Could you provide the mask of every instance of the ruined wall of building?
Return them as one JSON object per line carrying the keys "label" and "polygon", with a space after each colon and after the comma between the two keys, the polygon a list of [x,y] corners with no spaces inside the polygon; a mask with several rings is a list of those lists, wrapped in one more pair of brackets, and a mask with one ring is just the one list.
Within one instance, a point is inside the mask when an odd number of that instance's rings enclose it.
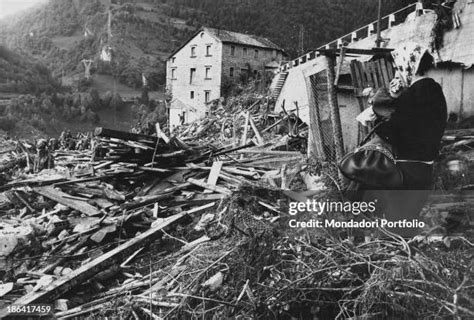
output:
{"label": "ruined wall of building", "polygon": [[443,67],[445,68],[440,68],[434,69],[428,72],[428,76],[431,77],[441,85],[447,102],[448,113],[455,113],[459,119],[463,119],[474,116],[474,68],[464,69],[459,67],[451,68]]}
{"label": "ruined wall of building", "polygon": [[223,48],[222,73],[223,78],[228,77],[231,79],[239,79],[241,73],[247,74],[248,73],[253,75],[256,72],[261,72],[265,70],[265,65],[273,61],[281,62],[283,58],[282,52],[274,49],[270,49],[260,48],[230,43],[224,43]]}
{"label": "ruined wall of building", "polygon": [[[283,111],[283,106],[288,113],[296,109],[295,104],[298,103],[298,112],[300,117],[304,122],[309,123],[309,109],[311,105],[309,97],[311,93],[308,91],[310,86],[306,86],[306,82],[310,80],[312,76],[321,72],[325,72],[326,64],[325,57],[320,56],[308,63],[302,64],[291,69],[285,84],[279,97],[276,102],[275,112]],[[357,146],[358,140],[358,122],[354,119],[360,112],[360,108],[354,95],[349,91],[340,91],[338,94],[338,101],[343,135],[344,147],[345,150],[351,150]],[[324,125],[330,122],[330,111],[328,103],[325,99],[319,99],[319,113],[326,137],[333,136],[330,125]]]}

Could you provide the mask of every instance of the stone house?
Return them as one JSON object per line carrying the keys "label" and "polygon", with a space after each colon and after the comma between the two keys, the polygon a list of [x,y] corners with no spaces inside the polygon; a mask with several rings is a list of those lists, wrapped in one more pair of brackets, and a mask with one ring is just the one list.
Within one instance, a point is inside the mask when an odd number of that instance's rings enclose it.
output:
{"label": "stone house", "polygon": [[280,62],[284,59],[285,53],[281,48],[266,38],[218,29],[203,27],[169,57],[166,64],[166,89],[171,96],[171,100],[168,105],[169,115],[169,123],[171,130],[181,123],[188,123],[204,117],[209,111],[209,101],[221,98],[221,88],[224,82],[239,78],[242,74],[249,75],[256,75],[265,71],[273,71],[280,66]]}

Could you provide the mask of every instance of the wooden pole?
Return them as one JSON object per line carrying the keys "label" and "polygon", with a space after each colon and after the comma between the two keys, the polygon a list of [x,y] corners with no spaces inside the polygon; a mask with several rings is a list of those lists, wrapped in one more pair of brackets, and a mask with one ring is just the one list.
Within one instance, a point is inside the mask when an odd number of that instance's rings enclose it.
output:
{"label": "wooden pole", "polygon": [[334,85],[335,75],[334,64],[335,66],[335,56],[331,55],[326,55],[327,69],[328,99],[329,106],[331,113],[331,119],[334,141],[335,148],[336,154],[336,162],[343,158],[344,152],[344,148],[342,130],[336,89]]}
{"label": "wooden pole", "polygon": [[381,45],[382,40],[381,37],[381,12],[382,0],[379,0],[378,3],[378,14],[377,31],[376,46],[378,49]]}
{"label": "wooden pole", "polygon": [[311,82],[311,77],[315,77],[314,75],[305,77],[306,87],[307,87],[309,107],[309,121],[308,144],[307,153],[308,157],[317,157],[325,161],[325,153],[323,147],[323,137],[322,133],[320,115],[318,103],[318,98],[315,92],[315,87]]}

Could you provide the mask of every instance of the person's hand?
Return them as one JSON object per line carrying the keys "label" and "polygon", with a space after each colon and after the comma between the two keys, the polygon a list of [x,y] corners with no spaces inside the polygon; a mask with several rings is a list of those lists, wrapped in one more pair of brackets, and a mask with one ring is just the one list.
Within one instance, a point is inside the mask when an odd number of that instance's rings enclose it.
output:
{"label": "person's hand", "polygon": [[390,85],[390,91],[389,89],[390,94],[393,98],[397,98],[401,93],[404,87],[403,81],[398,77],[395,77],[395,78],[391,80]]}
{"label": "person's hand", "polygon": [[362,125],[367,127],[369,123],[375,120],[376,120],[377,117],[372,108],[373,107],[370,107],[366,109],[356,117],[356,120],[362,124]]}

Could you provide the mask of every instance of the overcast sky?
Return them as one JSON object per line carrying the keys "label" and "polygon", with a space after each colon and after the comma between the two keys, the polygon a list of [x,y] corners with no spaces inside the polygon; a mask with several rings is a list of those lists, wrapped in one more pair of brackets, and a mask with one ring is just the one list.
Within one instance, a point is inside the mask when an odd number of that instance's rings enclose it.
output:
{"label": "overcast sky", "polygon": [[49,0],[0,0],[0,19],[6,16],[17,13],[21,11],[29,8],[37,4],[46,2]]}

